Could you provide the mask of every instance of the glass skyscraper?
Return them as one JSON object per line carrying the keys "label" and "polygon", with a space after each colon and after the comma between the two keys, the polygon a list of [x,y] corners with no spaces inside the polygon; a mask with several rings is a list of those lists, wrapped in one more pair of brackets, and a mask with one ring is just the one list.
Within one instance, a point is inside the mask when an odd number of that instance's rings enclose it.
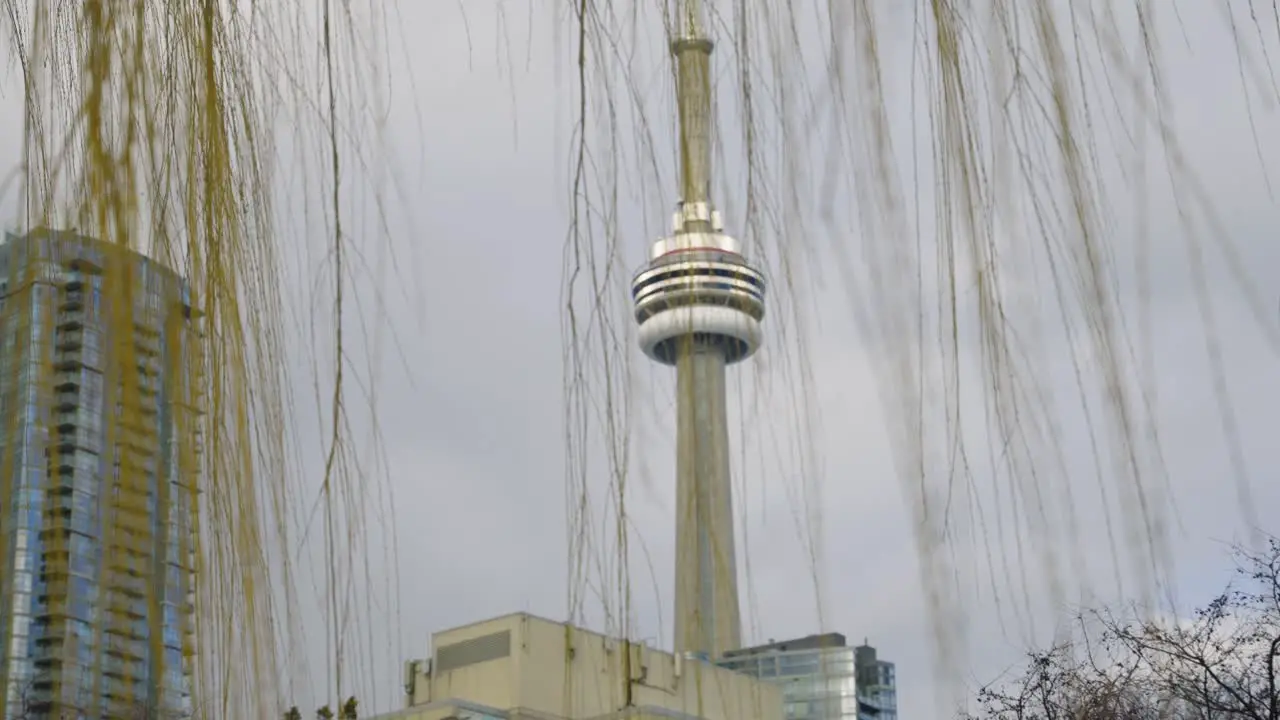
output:
{"label": "glass skyscraper", "polygon": [[727,652],[718,664],[742,673],[782,684],[785,720],[897,720],[895,667],[892,663],[877,659],[875,648],[868,646],[848,647],[844,636],[837,633],[827,633]]}
{"label": "glass skyscraper", "polygon": [[177,275],[140,254],[70,232],[37,229],[25,235],[6,234],[0,256],[0,720],[135,718],[175,718],[190,713],[196,483],[199,445],[194,343],[189,290]]}

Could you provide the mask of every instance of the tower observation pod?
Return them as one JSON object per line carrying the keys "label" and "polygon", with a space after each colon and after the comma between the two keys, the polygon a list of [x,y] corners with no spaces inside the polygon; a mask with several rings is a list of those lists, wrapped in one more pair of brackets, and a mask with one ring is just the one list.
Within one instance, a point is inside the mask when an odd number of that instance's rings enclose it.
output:
{"label": "tower observation pod", "polygon": [[[762,273],[748,265],[737,240],[724,234],[719,211],[710,210],[708,203],[683,204],[674,217],[674,236],[656,241],[652,246],[649,265],[635,276],[632,285],[641,348],[649,358],[666,365],[677,366],[681,345],[689,343],[718,351],[726,364],[734,364],[754,354],[762,340],[761,324],[764,314],[765,280]],[[686,227],[704,221],[709,227],[708,232],[686,231]]]}
{"label": "tower observation pod", "polygon": [[677,369],[677,487],[675,612],[674,652],[713,661],[742,646],[730,472],[725,367],[749,358],[760,346],[765,297],[764,275],[746,262],[738,241],[724,233],[721,218],[710,201],[710,69],[711,41],[702,35],[697,0],[683,0],[682,27],[671,47],[676,62],[680,136],[681,202],[674,217],[673,234],[652,244],[648,265],[633,278],[632,289],[639,342],[647,357]]}

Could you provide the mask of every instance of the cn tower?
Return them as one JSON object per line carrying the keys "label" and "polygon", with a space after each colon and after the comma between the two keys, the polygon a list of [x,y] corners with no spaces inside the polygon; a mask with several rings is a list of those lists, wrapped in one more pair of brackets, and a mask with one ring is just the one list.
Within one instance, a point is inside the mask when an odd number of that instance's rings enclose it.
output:
{"label": "cn tower", "polygon": [[699,0],[683,0],[679,5],[676,35],[671,45],[676,67],[681,193],[671,235],[652,244],[648,265],[633,278],[632,288],[640,344],[647,357],[677,370],[677,520],[674,652],[714,660],[741,646],[741,626],[737,580],[727,419],[726,367],[750,357],[760,346],[766,281],[760,271],[748,265],[738,241],[723,232],[721,217],[711,202],[711,115],[710,58],[714,44],[707,38]]}

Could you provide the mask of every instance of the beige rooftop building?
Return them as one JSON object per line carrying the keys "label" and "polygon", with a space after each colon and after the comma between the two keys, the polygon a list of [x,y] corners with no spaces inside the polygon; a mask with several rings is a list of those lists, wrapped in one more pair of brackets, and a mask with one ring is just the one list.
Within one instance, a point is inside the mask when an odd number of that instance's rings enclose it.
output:
{"label": "beige rooftop building", "polygon": [[433,634],[431,658],[405,664],[406,709],[378,716],[377,720],[609,720],[624,718],[678,720],[782,720],[782,701],[779,687],[699,660],[686,658],[521,612]]}

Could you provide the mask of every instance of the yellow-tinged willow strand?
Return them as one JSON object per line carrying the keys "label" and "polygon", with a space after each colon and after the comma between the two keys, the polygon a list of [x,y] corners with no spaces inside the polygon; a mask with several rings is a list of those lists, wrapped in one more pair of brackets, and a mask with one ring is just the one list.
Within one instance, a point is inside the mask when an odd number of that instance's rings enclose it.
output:
{"label": "yellow-tinged willow strand", "polygon": [[[324,20],[322,52],[328,60],[328,113],[293,124],[325,128],[324,148],[334,153],[329,202],[338,213],[337,125],[360,120],[367,107],[353,99],[352,116],[340,119],[337,98],[358,88],[363,59],[341,55],[331,38],[344,31],[355,39],[351,9],[325,16],[208,0],[170,2],[5,2],[0,6],[10,50],[21,71],[24,105],[23,226],[69,228],[103,242],[111,259],[143,254],[184,277],[190,287],[191,320],[175,316],[176,295],[162,303],[169,366],[162,369],[178,435],[196,439],[177,444],[177,474],[199,485],[183,512],[193,526],[180,542],[194,564],[194,613],[178,613],[186,631],[182,643],[196,717],[269,717],[305,698],[286,698],[293,659],[281,656],[296,630],[292,524],[311,505],[287,452],[295,412],[289,388],[282,257],[296,251],[273,211],[275,112],[285,98],[306,109],[311,101],[278,81],[306,77],[314,68],[298,50],[314,35],[304,23]],[[368,579],[362,520],[369,477],[348,451],[338,450],[351,431],[343,405],[342,302],[340,298],[333,376],[335,406],[323,492],[327,540],[343,547],[326,553],[330,637],[359,635],[344,606],[361,601],[350,574]],[[131,260],[105,262],[99,282],[112,338],[102,346],[104,405],[122,410],[104,414],[104,447],[116,449],[132,441],[147,394],[138,365],[147,360],[129,329],[148,318],[132,305],[141,276]],[[102,529],[103,571],[130,566],[129,548],[136,528],[124,517],[148,502],[169,507],[167,484],[150,481],[154,469],[125,460],[118,471],[121,497],[137,498],[137,506],[119,505]],[[98,659],[90,670],[94,696],[84,701],[93,713],[148,702],[127,687],[109,701],[102,700],[106,665]],[[320,661],[340,681],[365,657],[343,653]],[[158,583],[143,571],[145,615],[159,617]],[[122,615],[94,627],[96,637],[129,631]],[[45,355],[39,385],[48,387],[57,358]],[[347,273],[339,259],[332,288],[341,297]],[[328,246],[340,255],[347,241],[339,225]],[[98,579],[104,589],[132,583],[109,574]],[[0,495],[13,486],[12,462],[6,462]],[[155,657],[160,633],[151,633],[150,650]]]}

